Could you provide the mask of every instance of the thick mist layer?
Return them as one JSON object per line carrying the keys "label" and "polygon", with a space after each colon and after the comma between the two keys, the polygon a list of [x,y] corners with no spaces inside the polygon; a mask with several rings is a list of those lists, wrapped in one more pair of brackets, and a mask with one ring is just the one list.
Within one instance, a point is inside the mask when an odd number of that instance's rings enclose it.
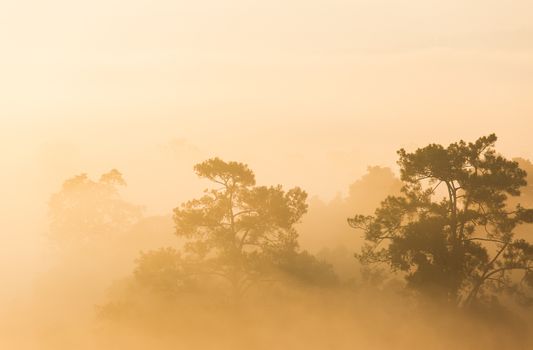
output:
{"label": "thick mist layer", "polygon": [[[46,264],[37,269],[31,284],[14,296],[3,299],[5,316],[2,320],[2,342],[10,347],[51,349],[84,348],[159,348],[224,349],[288,347],[299,349],[346,348],[427,348],[526,348],[531,345],[529,337],[530,318],[528,309],[513,303],[510,295],[504,297],[502,304],[472,309],[458,309],[429,295],[419,296],[407,287],[401,273],[393,274],[384,267],[363,266],[353,255],[363,247],[363,238],[345,222],[353,213],[372,214],[386,196],[399,196],[403,184],[390,168],[369,167],[366,174],[349,186],[347,194],[326,202],[316,197],[307,202],[304,192],[283,192],[282,187],[258,187],[250,192],[244,188],[238,196],[242,212],[234,213],[237,225],[252,224],[255,240],[247,241],[248,228],[239,240],[260,248],[241,252],[252,257],[271,258],[276,246],[270,242],[283,236],[265,236],[266,242],[259,239],[268,222],[284,231],[294,224],[297,250],[271,265],[249,266],[250,288],[234,284],[233,275],[225,275],[236,261],[226,259],[223,246],[205,257],[216,273],[206,279],[193,277],[206,275],[197,256],[187,263],[187,253],[199,254],[193,246],[188,246],[194,231],[205,237],[218,231],[203,231],[208,225],[195,210],[199,206],[202,213],[217,213],[221,207],[209,199],[209,190],[201,199],[185,202],[168,215],[149,215],[144,207],[125,200],[123,194],[127,184],[122,173],[114,169],[97,176],[82,174],[69,177],[49,198],[47,216],[48,226],[41,240],[45,246]],[[255,185],[254,174],[241,163],[228,163],[216,158],[195,166],[197,174],[214,182],[214,200],[221,195],[219,179],[243,171],[237,178],[247,186]],[[527,185],[515,202],[525,206],[531,204],[531,186]],[[517,165],[530,171],[533,167],[530,161],[519,159]],[[283,209],[295,218],[281,221]],[[519,234],[527,238],[530,229],[526,224]],[[274,198],[285,199],[272,208]],[[259,230],[252,220],[264,222]],[[270,200],[262,202],[268,192]],[[258,213],[248,217],[250,210]],[[217,245],[218,239],[207,243]],[[253,192],[260,196],[252,200]]]}

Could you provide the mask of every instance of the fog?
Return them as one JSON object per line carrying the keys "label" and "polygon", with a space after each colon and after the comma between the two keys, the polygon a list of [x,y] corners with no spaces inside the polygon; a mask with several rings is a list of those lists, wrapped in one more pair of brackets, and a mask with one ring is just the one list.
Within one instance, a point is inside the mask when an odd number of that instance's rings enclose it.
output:
{"label": "fog", "polygon": [[[347,220],[357,215],[375,215],[387,196],[402,196],[402,172],[410,163],[399,163],[399,148],[412,153],[433,143],[445,146],[460,140],[471,142],[496,132],[495,154],[514,160],[527,172],[528,185],[516,182],[522,194],[516,196],[506,187],[507,207],[531,207],[533,178],[532,104],[533,88],[533,7],[529,1],[447,1],[412,1],[405,5],[389,1],[293,1],[287,2],[203,1],[196,3],[165,1],[95,1],[85,4],[57,0],[44,5],[36,1],[19,1],[0,6],[1,51],[0,60],[0,144],[3,165],[0,175],[0,346],[19,349],[60,349],[173,348],[208,349],[286,348],[307,349],[530,348],[531,308],[515,301],[515,285],[488,307],[453,305],[411,287],[408,276],[416,269],[393,268],[394,262],[367,266],[356,257],[369,241],[363,229],[351,227]],[[260,249],[240,252],[247,259],[261,255],[261,269],[248,261],[243,273],[262,278],[237,296],[223,277],[193,277],[190,246],[195,222],[182,204],[205,195],[204,189],[218,190],[209,173],[200,176],[194,165],[214,159],[245,164],[254,174],[254,181],[243,185],[242,206],[262,209],[241,223],[245,227],[260,216],[265,222],[255,223],[252,232],[286,232],[284,238],[297,245],[287,255],[265,258],[267,241],[250,243]],[[502,265],[487,264],[462,288],[490,274],[488,267],[515,268],[519,261],[529,274],[529,254],[513,260],[507,254]],[[529,219],[511,218],[516,236],[531,242]],[[207,261],[224,249],[218,246],[207,255],[193,252]],[[234,255],[215,266],[236,267]],[[115,168],[121,177],[104,180]],[[477,226],[466,240],[479,239]],[[432,199],[448,194],[440,187]],[[479,299],[497,297],[485,290]],[[506,283],[521,277],[506,274]],[[495,248],[481,246],[492,257]],[[495,186],[506,182],[500,178],[491,182]],[[241,233],[241,248],[249,233]]]}

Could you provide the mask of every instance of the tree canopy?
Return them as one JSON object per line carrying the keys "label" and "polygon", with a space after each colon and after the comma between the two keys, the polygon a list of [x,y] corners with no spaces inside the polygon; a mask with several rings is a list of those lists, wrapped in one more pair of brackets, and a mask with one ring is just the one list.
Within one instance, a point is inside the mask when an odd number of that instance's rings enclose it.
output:
{"label": "tree canopy", "polygon": [[[329,266],[321,262],[306,252],[300,252],[298,246],[298,235],[294,226],[307,211],[306,194],[303,190],[297,187],[285,191],[281,185],[273,186],[257,186],[254,173],[245,164],[236,162],[226,162],[218,158],[213,158],[196,165],[194,169],[198,176],[211,181],[215,187],[206,190],[200,198],[191,200],[174,209],[175,234],[186,242],[181,253],[173,250],[161,250],[143,256],[138,262],[137,277],[142,276],[145,281],[152,279],[144,271],[151,270],[153,274],[160,275],[163,280],[169,276],[218,276],[230,283],[233,294],[238,298],[254,283],[270,279],[276,274],[285,273],[305,281],[312,280],[319,284],[334,281],[335,277]],[[164,264],[172,259],[172,264]],[[172,282],[173,289],[177,282]],[[148,264],[154,268],[143,266]]]}
{"label": "tree canopy", "polygon": [[446,300],[461,305],[468,305],[491,298],[503,290],[512,291],[521,296],[525,296],[523,287],[533,285],[533,245],[524,239],[516,238],[515,230],[519,224],[533,221],[533,211],[518,205],[510,211],[507,198],[520,195],[520,189],[526,185],[526,173],[517,163],[497,154],[494,148],[497,137],[493,134],[469,143],[460,141],[447,146],[432,144],[412,152],[402,149],[398,150],[401,179],[404,185],[401,196],[388,196],[375,211],[374,215],[357,215],[347,220],[351,226],[364,231],[367,243],[358,257],[365,263],[387,263],[393,270],[404,272],[409,286],[420,292],[441,297]]}
{"label": "tree canopy", "polygon": [[122,175],[118,170],[114,169],[104,174],[96,181],[89,178],[87,174],[77,175],[65,181],[60,190],[52,196],[49,202],[50,236],[61,245],[65,246],[70,245],[87,244],[98,239],[107,238],[126,232],[141,216],[141,208],[122,199],[119,192],[120,186],[126,185]]}

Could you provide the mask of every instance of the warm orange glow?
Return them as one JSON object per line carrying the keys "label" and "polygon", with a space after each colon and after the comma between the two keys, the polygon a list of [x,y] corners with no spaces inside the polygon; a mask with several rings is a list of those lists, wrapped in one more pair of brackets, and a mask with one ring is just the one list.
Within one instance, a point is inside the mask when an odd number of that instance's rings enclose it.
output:
{"label": "warm orange glow", "polygon": [[[0,145],[3,163],[0,178],[0,311],[0,339],[9,348],[73,349],[93,338],[99,349],[114,349],[117,345],[105,333],[119,334],[121,330],[105,328],[95,320],[94,306],[104,304],[113,285],[127,284],[140,250],[145,251],[176,243],[171,213],[179,204],[202,195],[209,182],[194,175],[193,165],[214,157],[246,163],[255,172],[258,185],[283,185],[284,191],[297,186],[308,192],[310,209],[297,226],[301,247],[330,261],[341,278],[361,278],[353,255],[362,245],[361,235],[347,226],[346,218],[357,211],[369,215],[385,195],[399,193],[398,148],[411,151],[431,143],[446,144],[462,139],[470,141],[493,132],[498,135],[497,151],[507,158],[533,159],[533,2],[526,0],[498,1],[376,0],[256,1],[234,0],[178,1],[162,0],[97,0],[88,2],[19,0],[0,5]],[[307,295],[289,309],[288,321],[279,316],[286,304],[255,305],[266,320],[254,319],[250,328],[239,340],[205,319],[211,314],[198,312],[194,320],[221,339],[221,348],[257,348],[258,338],[265,348],[298,348],[302,334],[313,334],[315,348],[371,348],[410,347],[411,333],[422,334],[419,343],[469,347],[473,340],[468,336],[458,342],[443,343],[443,331],[425,325],[438,308],[405,323],[396,316],[405,311],[402,299],[391,295],[382,296],[398,314],[389,320],[384,307],[366,290],[354,297],[345,290],[324,295]],[[143,222],[122,233],[136,237],[126,244],[97,245],[92,255],[69,250],[66,258],[50,237],[49,201],[66,180],[83,173],[93,182],[111,169],[119,169],[128,185],[119,189],[121,201],[142,207]],[[183,348],[208,348],[217,342],[196,343],[201,327],[179,324],[191,334],[181,336]],[[459,335],[466,318],[446,313],[438,325]],[[163,347],[177,344],[175,338],[153,340],[150,336],[136,343]],[[474,324],[471,331],[481,334],[481,343],[492,340],[484,325]],[[280,322],[301,322],[292,335],[284,335]],[[323,318],[339,319],[335,329],[323,328]],[[380,332],[400,324],[399,328],[383,342]],[[227,324],[245,328],[239,314]],[[213,321],[227,316],[222,308],[213,312]],[[144,326],[156,328],[165,321],[158,319]],[[315,313],[304,317],[308,305],[315,305]],[[98,329],[98,336],[83,329]],[[317,306],[332,303],[327,310]],[[497,330],[507,337],[511,331]]]}

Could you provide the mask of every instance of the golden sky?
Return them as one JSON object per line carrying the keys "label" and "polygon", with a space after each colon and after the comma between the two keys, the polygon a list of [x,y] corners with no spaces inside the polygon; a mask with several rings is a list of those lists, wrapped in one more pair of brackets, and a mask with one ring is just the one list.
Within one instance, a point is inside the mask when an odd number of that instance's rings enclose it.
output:
{"label": "golden sky", "polygon": [[[130,165],[135,159],[129,150],[148,152],[177,138],[206,155],[218,154],[252,163],[261,172],[278,176],[278,165],[290,164],[284,176],[268,180],[300,183],[314,193],[330,197],[363,172],[368,164],[394,165],[396,148],[472,138],[494,131],[500,135],[500,149],[510,155],[533,157],[531,137],[533,82],[533,3],[529,1],[375,1],[147,1],[20,1],[3,3],[0,13],[1,42],[0,71],[1,116],[4,129],[3,141],[12,152],[6,157],[19,159],[19,149],[28,162],[65,146],[80,167],[66,165],[65,173],[109,167]],[[326,174],[331,183],[320,181]]]}
{"label": "golden sky", "polygon": [[25,166],[59,179],[81,171],[99,171],[109,167],[119,167],[130,177],[143,177],[141,161],[153,159],[165,145],[179,143],[180,152],[193,152],[196,158],[218,155],[248,162],[268,181],[300,184],[312,192],[327,198],[342,190],[370,164],[393,165],[398,147],[415,147],[431,142],[447,142],[462,138],[470,139],[494,131],[500,136],[500,149],[507,155],[533,158],[531,135],[533,104],[533,3],[529,1],[453,1],[421,0],[403,1],[299,1],[197,1],[99,0],[88,2],[57,0],[45,1],[7,1],[0,10],[0,36],[3,50],[0,56],[2,141],[12,172],[24,172]]}

